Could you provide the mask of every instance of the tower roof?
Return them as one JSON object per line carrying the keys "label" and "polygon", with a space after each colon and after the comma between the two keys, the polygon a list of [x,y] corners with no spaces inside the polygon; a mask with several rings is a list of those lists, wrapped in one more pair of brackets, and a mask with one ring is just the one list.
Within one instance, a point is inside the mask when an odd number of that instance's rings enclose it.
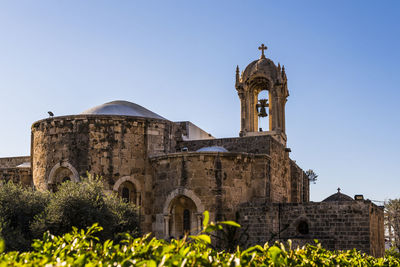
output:
{"label": "tower roof", "polygon": [[102,104],[103,105],[96,106],[85,111],[81,114],[98,115],[111,115],[130,116],[143,117],[148,118],[161,119],[166,120],[163,117],[137,104],[131,102],[118,100],[119,101],[114,101]]}
{"label": "tower roof", "polygon": [[341,201],[356,201],[353,198],[345,194],[340,193],[340,188],[338,188],[338,192],[334,194],[333,194],[322,201],[322,202],[326,202]]}
{"label": "tower roof", "polygon": [[264,57],[261,58],[257,60],[255,60],[248,65],[245,69],[242,75],[242,81],[244,82],[253,77],[260,76],[268,78],[273,82],[277,81],[277,80],[281,81],[282,79],[280,72],[279,67],[276,66],[272,60]]}

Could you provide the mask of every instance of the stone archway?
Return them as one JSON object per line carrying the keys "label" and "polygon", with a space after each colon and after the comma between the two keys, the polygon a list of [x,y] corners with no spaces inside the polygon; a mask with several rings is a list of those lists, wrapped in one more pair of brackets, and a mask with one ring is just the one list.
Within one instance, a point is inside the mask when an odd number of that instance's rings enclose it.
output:
{"label": "stone archway", "polygon": [[204,207],[202,204],[200,199],[195,195],[193,191],[186,189],[179,188],[171,192],[168,196],[165,202],[163,210],[164,220],[164,225],[163,229],[165,238],[171,238],[169,237],[180,238],[187,234],[194,234],[201,231],[202,215],[204,211]]}
{"label": "stone archway", "polygon": [[114,185],[113,188],[114,191],[118,192],[119,196],[120,196],[127,201],[134,203],[137,206],[141,206],[141,188],[140,184],[137,180],[130,176],[124,176],[117,180]]}
{"label": "stone archway", "polygon": [[68,162],[60,162],[62,163],[58,163],[52,168],[48,177],[47,184],[47,188],[54,191],[57,190],[57,186],[64,182],[69,180],[71,181],[78,182],[80,181],[79,176],[79,174],[75,168]]}

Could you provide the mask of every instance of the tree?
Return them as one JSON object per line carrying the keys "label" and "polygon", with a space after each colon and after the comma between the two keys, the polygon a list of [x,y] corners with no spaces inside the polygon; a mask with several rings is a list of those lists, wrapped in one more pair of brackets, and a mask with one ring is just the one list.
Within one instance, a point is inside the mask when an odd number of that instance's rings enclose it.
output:
{"label": "tree", "polygon": [[35,219],[45,208],[49,198],[49,194],[45,192],[35,191],[31,188],[24,187],[20,184],[14,184],[11,181],[0,185],[0,235],[4,240],[6,244],[6,251],[16,250],[23,251],[29,250],[32,241],[33,235],[30,229],[30,225]]}
{"label": "tree", "polygon": [[88,178],[80,178],[83,180],[78,183],[71,181],[66,181],[59,186],[58,191],[52,194],[46,208],[33,224],[31,228],[38,238],[47,230],[56,235],[62,235],[72,230],[72,226],[80,229],[84,229],[95,223],[101,225],[104,229],[101,233],[100,239],[116,239],[120,233],[127,232],[138,234],[139,228],[139,218],[137,208],[131,203],[127,203],[114,193],[106,194],[104,191],[104,186],[101,178],[88,175]]}
{"label": "tree", "polygon": [[385,202],[385,223],[389,239],[389,241],[393,247],[394,245],[400,252],[400,199],[395,199],[391,200],[387,201],[389,202]]}
{"label": "tree", "polygon": [[315,184],[317,180],[318,175],[311,169],[310,169],[305,172],[309,180],[310,181],[314,183]]}

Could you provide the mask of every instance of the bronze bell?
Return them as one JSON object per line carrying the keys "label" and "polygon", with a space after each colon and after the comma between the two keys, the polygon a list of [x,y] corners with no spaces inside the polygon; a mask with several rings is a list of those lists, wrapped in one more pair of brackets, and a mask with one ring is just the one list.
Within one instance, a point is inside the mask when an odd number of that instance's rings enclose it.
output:
{"label": "bronze bell", "polygon": [[263,118],[268,116],[267,112],[266,111],[266,107],[267,107],[270,105],[266,102],[269,100],[265,99],[261,99],[260,98],[259,103],[256,104],[256,106],[258,114],[259,117],[263,117]]}
{"label": "bronze bell", "polygon": [[264,117],[263,118],[268,116],[268,113],[267,115],[265,107],[261,106],[260,109],[258,116],[260,117]]}

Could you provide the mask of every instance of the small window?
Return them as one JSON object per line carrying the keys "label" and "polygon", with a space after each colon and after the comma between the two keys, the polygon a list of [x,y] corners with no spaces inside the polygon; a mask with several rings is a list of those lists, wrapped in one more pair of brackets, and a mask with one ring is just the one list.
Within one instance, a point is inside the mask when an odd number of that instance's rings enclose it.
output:
{"label": "small window", "polygon": [[71,180],[69,176],[67,176],[62,179],[62,183],[66,182]]}
{"label": "small window", "polygon": [[309,233],[309,227],[307,222],[305,221],[300,221],[298,224],[297,228],[297,232],[304,235]]}
{"label": "small window", "polygon": [[122,198],[125,202],[129,202],[130,200],[130,192],[128,188],[124,187],[122,190]]}
{"label": "small window", "polygon": [[185,209],[183,213],[183,230],[185,233],[189,233],[190,231],[190,225],[191,227],[190,218],[190,211],[187,209]]}

